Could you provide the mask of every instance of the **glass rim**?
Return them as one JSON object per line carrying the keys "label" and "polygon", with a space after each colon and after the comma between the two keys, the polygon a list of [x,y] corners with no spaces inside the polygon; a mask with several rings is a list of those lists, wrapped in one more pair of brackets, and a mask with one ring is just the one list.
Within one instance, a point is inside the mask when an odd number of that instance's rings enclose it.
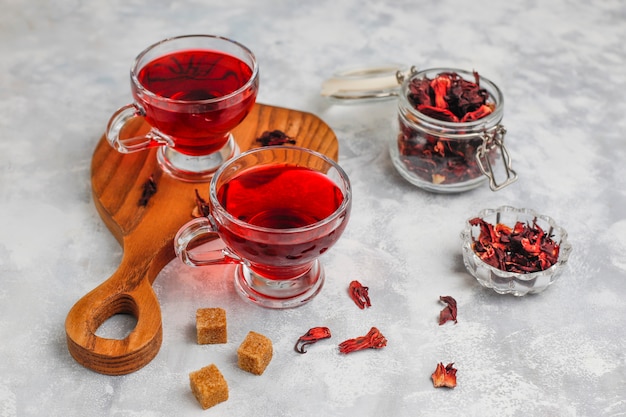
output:
{"label": "glass rim", "polygon": [[[200,105],[218,103],[225,101],[240,94],[251,87],[257,81],[259,70],[259,66],[255,55],[249,48],[239,42],[229,38],[217,35],[197,34],[184,35],[165,38],[149,46],[139,53],[134,60],[130,71],[132,83],[139,89],[141,93],[156,101],[182,105]],[[252,73],[246,83],[236,90],[228,94],[218,97],[200,100],[186,100],[174,99],[158,95],[147,88],[140,82],[137,76],[140,62],[147,54],[158,47],[171,42],[190,38],[194,38],[199,39],[204,38],[224,41],[240,48],[251,58],[252,64]],[[176,50],[182,51],[190,48],[181,48]],[[208,47],[204,49],[210,50]]]}
{"label": "glass rim", "polygon": [[[212,210],[216,210],[230,222],[235,224],[240,227],[244,227],[248,229],[266,234],[294,234],[306,232],[321,227],[334,221],[346,212],[351,203],[352,196],[351,185],[348,175],[338,163],[324,154],[304,147],[275,145],[250,149],[229,160],[216,171],[211,180],[209,187],[209,197],[211,204],[209,216],[214,218]],[[344,199],[336,210],[328,216],[323,219],[309,225],[295,228],[288,228],[280,229],[258,226],[241,220],[235,217],[225,209],[219,201],[216,194],[217,192],[216,185],[219,177],[234,163],[235,163],[245,156],[257,153],[272,151],[273,150],[293,150],[307,153],[321,159],[337,171],[345,187],[345,192],[342,188]]]}

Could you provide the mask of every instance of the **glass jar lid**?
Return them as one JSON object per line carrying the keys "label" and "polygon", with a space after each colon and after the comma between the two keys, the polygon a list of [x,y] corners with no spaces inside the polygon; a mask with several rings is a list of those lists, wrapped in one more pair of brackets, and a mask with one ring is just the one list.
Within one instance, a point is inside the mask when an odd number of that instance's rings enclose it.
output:
{"label": "glass jar lid", "polygon": [[398,64],[391,63],[375,66],[357,67],[336,72],[333,76],[325,81],[322,85],[321,95],[332,100],[340,101],[344,103],[386,99],[394,98],[399,95],[402,79],[414,69],[408,70],[406,66]]}

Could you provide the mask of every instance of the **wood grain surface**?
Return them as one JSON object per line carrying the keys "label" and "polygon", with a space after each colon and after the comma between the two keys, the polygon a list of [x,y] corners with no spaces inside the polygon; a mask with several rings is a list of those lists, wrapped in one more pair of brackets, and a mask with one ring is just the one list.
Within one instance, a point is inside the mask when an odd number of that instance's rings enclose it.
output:
{"label": "wood grain surface", "polygon": [[[128,374],[145,366],[158,354],[162,340],[162,319],[159,303],[151,286],[161,269],[174,259],[173,238],[180,227],[192,218],[191,214],[195,204],[195,189],[199,190],[203,196],[208,195],[208,184],[178,181],[162,172],[156,161],[156,149],[130,154],[117,153],[102,136],[93,154],[91,178],[94,203],[104,222],[123,248],[123,256],[119,266],[113,275],[78,301],[71,309],[66,318],[65,327],[69,352],[81,365],[100,373],[114,375]],[[257,140],[265,131],[280,130],[296,141],[295,145],[318,151],[336,160],[338,156],[338,145],[336,135],[323,121],[313,114],[257,103],[244,122],[232,132],[242,151],[261,146]],[[137,318],[136,326],[125,339],[111,339],[97,336],[96,332],[102,323],[116,314],[129,314]],[[140,202],[145,184],[150,178],[156,185],[156,191],[144,207]],[[127,128],[129,134],[150,128],[141,120]]]}

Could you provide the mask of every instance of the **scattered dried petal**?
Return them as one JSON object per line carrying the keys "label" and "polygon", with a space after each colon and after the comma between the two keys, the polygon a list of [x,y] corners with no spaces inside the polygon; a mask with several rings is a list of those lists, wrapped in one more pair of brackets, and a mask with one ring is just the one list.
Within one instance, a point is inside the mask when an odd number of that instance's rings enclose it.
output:
{"label": "scattered dried petal", "polygon": [[440,301],[441,301],[447,304],[445,308],[441,310],[439,318],[439,325],[442,325],[449,321],[454,321],[455,325],[457,322],[457,305],[456,301],[453,297],[449,296],[440,296]]}
{"label": "scattered dried petal", "polygon": [[151,175],[148,180],[144,183],[142,187],[142,194],[138,202],[138,205],[143,207],[147,206],[148,203],[151,198],[157,191],[157,185],[152,175]]}
{"label": "scattered dried petal", "polygon": [[208,203],[201,197],[197,189],[195,189],[195,199],[196,205],[192,212],[192,217],[196,218],[201,217],[205,217],[209,215],[210,211]]}
{"label": "scattered dried petal", "polygon": [[284,133],[280,130],[275,130],[271,131],[265,131],[260,137],[255,140],[261,144],[261,146],[269,146],[289,144],[295,145],[296,143],[295,139],[291,138]]}
{"label": "scattered dried petal", "polygon": [[443,363],[439,362],[437,366],[435,372],[431,375],[433,382],[434,387],[437,388],[443,387],[452,388],[456,388],[456,375],[457,369],[453,368],[453,363],[450,363],[444,367]]}
{"label": "scattered dried petal", "polygon": [[300,337],[296,343],[294,348],[297,352],[302,354],[306,353],[305,347],[306,347],[317,342],[317,341],[331,337],[331,333],[328,327],[315,327],[310,329],[307,333]]}
{"label": "scattered dried petal", "polygon": [[369,348],[374,349],[379,349],[385,347],[387,343],[386,339],[380,332],[376,327],[372,327],[368,333],[368,334],[364,336],[346,340],[339,345],[339,349],[341,353],[347,354],[356,351]]}
{"label": "scattered dried petal", "polygon": [[371,304],[368,293],[369,288],[362,286],[359,281],[353,280],[349,285],[349,294],[351,298],[360,309],[364,309],[366,307],[371,307]]}

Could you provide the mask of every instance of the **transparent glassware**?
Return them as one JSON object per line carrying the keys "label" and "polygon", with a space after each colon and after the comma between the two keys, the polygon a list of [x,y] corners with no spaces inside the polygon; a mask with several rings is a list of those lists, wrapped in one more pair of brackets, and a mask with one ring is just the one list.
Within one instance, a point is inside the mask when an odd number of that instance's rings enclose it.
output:
{"label": "transparent glassware", "polygon": [[[209,181],[213,174],[223,163],[239,153],[239,148],[231,131],[243,121],[255,104],[259,86],[259,72],[257,60],[249,49],[233,40],[213,35],[187,35],[163,40],[147,48],[137,56],[130,71],[131,89],[134,101],[118,109],[109,120],[106,131],[106,137],[111,146],[122,153],[138,152],[158,146],[157,159],[162,170],[176,179],[192,182]],[[142,118],[148,126],[148,132],[132,130]]]}
{"label": "transparent glassware", "polygon": [[[312,300],[320,291],[325,281],[325,272],[319,257],[333,246],[341,236],[348,222],[352,203],[352,193],[348,176],[338,164],[324,155],[311,150],[294,146],[266,146],[245,152],[225,163],[215,174],[209,186],[210,215],[192,220],[182,226],[174,240],[175,253],[185,264],[196,267],[233,263],[237,265],[234,275],[235,288],[244,299],[264,307],[279,309],[300,306]],[[315,174],[304,184],[288,172],[293,168],[309,171]],[[210,249],[203,245],[220,240],[223,244],[217,249]],[[229,201],[237,202],[239,207],[246,207],[245,215]],[[243,187],[236,182],[245,177],[247,185]],[[266,220],[262,224],[252,221],[259,218]],[[272,190],[273,196],[268,195],[268,190]]]}
{"label": "transparent glassware", "polygon": [[[465,266],[469,272],[483,287],[490,288],[500,294],[511,294],[515,296],[520,296],[539,293],[545,290],[559,278],[565,268],[572,250],[566,230],[555,222],[551,217],[536,213],[533,209],[502,206],[496,209],[484,209],[467,221],[464,229],[461,233],[463,258]],[[476,254],[473,248],[474,241],[480,234],[480,227],[472,226],[468,221],[476,217],[480,218],[493,225],[500,223],[513,227],[517,221],[531,224],[534,220],[559,246],[559,254],[557,262],[546,270],[529,273],[518,273],[501,270],[486,263]]]}
{"label": "transparent glassware", "polygon": [[[493,112],[475,121],[461,122],[442,121],[429,116],[417,110],[408,98],[412,81],[426,78],[431,80],[443,73],[455,73],[465,80],[475,82],[474,73],[454,68],[433,68],[420,71],[412,69],[408,76],[397,74],[402,83],[398,98],[397,134],[390,142],[390,153],[393,164],[401,176],[411,183],[425,190],[438,193],[456,193],[471,190],[489,181],[490,188],[495,191],[508,185],[517,179],[517,175],[511,167],[511,161],[507,150],[504,145],[506,130],[501,123],[504,110],[504,99],[501,91],[494,83],[481,76],[479,85],[488,93],[488,103],[494,106]],[[503,163],[498,163],[499,155]]]}

